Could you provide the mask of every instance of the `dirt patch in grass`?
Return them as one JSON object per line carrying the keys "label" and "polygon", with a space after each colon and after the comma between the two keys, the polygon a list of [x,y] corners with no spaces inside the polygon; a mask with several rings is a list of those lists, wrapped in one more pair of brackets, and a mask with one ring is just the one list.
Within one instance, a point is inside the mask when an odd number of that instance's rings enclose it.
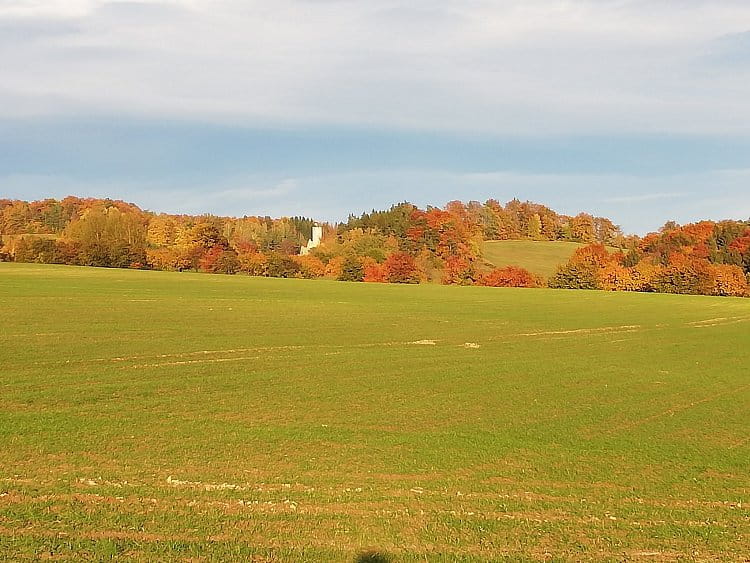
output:
{"label": "dirt patch in grass", "polygon": [[141,369],[175,366],[182,366],[198,364],[220,363],[256,360],[260,358],[259,356],[240,356],[242,357],[220,358],[200,359],[152,363],[150,364],[139,364],[128,366],[128,369]]}
{"label": "dirt patch in grass", "polygon": [[730,325],[750,321],[750,317],[743,317],[740,316],[736,317],[720,317],[698,321],[689,322],[688,325],[694,328],[704,328],[709,327]]}
{"label": "dirt patch in grass", "polygon": [[530,337],[537,336],[571,335],[583,334],[619,332],[634,332],[641,328],[641,325],[623,325],[621,326],[616,326],[592,328],[587,328],[552,331],[545,331],[526,333],[519,333],[514,336]]}

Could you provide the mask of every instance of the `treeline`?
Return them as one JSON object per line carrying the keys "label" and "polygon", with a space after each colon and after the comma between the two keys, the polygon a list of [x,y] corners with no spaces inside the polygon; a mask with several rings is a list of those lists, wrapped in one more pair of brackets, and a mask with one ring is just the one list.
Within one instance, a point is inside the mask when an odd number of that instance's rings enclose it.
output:
{"label": "treeline", "polygon": [[[683,226],[668,222],[660,231],[641,238],[625,235],[608,219],[583,213],[568,217],[539,204],[514,199],[504,205],[496,201],[462,203],[454,200],[442,208],[428,206],[425,210],[405,202],[384,210],[349,217],[345,224],[325,225],[322,243],[305,256],[299,255],[316,223],[310,218],[230,217],[155,214],[123,201],[69,197],[31,202],[0,199],[0,260],[232,274],[243,273],[255,276],[325,278],[347,281],[403,283],[438,282],[446,284],[526,287],[544,287],[730,295],[747,295],[750,264],[750,224],[736,221],[706,222]],[[586,243],[548,281],[516,266],[493,268],[482,259],[482,241],[513,239]]]}
{"label": "treeline", "polygon": [[728,221],[717,222],[704,221],[682,226],[669,222],[657,233],[650,234],[631,246],[627,252],[610,252],[602,245],[591,245],[578,249],[567,263],[561,267],[549,281],[549,286],[554,288],[591,289],[727,296],[748,296],[750,275],[750,222]]}
{"label": "treeline", "polygon": [[615,244],[624,240],[620,231],[610,220],[585,214],[569,217],[538,204],[513,199],[504,206],[496,201],[460,203],[454,200],[443,208],[429,207],[424,211],[409,203],[394,205],[389,210],[366,213],[337,226],[326,225],[323,244],[306,256],[299,256],[300,247],[308,241],[314,221],[307,218],[229,217],[153,214],[133,204],[115,200],[68,197],[62,200],[49,199],[32,202],[0,199],[0,233],[3,237],[2,257],[8,260],[110,267],[147,268],[178,271],[187,270],[232,274],[242,272],[252,275],[284,277],[327,277],[340,280],[415,283],[426,280],[466,284],[540,284],[544,282],[517,269],[486,273],[481,258],[481,241],[491,239],[569,240]]}
{"label": "treeline", "polygon": [[134,204],[106,199],[68,197],[62,200],[49,199],[33,202],[0,200],[0,232],[3,242],[0,252],[0,258],[14,261],[126,268],[146,268],[177,271],[188,270],[231,274],[244,270],[254,274],[258,254],[262,255],[266,266],[264,275],[285,275],[291,267],[295,274],[301,269],[298,263],[288,264],[288,257],[298,254],[301,245],[305,243],[314,221],[303,217],[272,219],[268,217],[245,217],[241,218],[156,214],[144,211]]}
{"label": "treeline", "polygon": [[[428,207],[425,213],[431,214],[434,219],[440,218],[444,221],[454,221],[472,235],[484,240],[514,240],[523,239],[557,241],[570,241],[587,243],[600,242],[606,245],[620,246],[625,240],[620,228],[609,219],[581,213],[573,217],[557,213],[544,205],[514,199],[503,205],[496,200],[491,199],[483,203],[472,201],[466,203],[455,201],[449,202],[444,209]],[[406,235],[414,220],[421,218],[413,214],[414,206],[405,203],[394,206],[389,211],[374,211],[358,217],[350,216],[343,229],[363,228],[401,236]]]}

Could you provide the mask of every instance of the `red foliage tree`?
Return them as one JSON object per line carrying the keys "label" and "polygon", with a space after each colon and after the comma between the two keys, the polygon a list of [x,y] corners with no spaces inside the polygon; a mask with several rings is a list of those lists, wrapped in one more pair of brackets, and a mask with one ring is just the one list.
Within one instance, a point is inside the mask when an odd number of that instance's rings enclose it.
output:
{"label": "red foliage tree", "polygon": [[199,260],[200,269],[205,272],[212,273],[235,274],[240,268],[240,263],[237,255],[234,251],[225,249],[218,246],[213,246],[205,252]]}
{"label": "red foliage tree", "polygon": [[387,281],[391,283],[407,283],[411,284],[420,282],[421,277],[415,261],[414,257],[407,253],[399,252],[388,256],[384,264]]}
{"label": "red foliage tree", "polygon": [[750,227],[742,235],[730,243],[729,249],[737,251],[739,254],[743,255],[747,254],[750,249]]}

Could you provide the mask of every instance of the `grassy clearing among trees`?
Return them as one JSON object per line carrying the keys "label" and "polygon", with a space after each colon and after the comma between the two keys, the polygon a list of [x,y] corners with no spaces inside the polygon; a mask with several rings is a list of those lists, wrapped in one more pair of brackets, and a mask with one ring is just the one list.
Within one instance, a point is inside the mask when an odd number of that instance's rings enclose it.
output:
{"label": "grassy clearing among trees", "polygon": [[552,556],[580,560],[740,560],[746,556],[750,527],[750,374],[750,301],[732,298],[611,292],[367,284],[2,263],[0,267],[0,387],[0,552],[11,558],[178,558],[346,561],[368,548],[384,551],[398,561],[536,560]]}
{"label": "grassy clearing among trees", "polygon": [[547,279],[554,274],[558,267],[566,263],[577,249],[586,246],[582,243],[559,241],[505,240],[499,241],[485,241],[482,245],[482,253],[483,259],[494,267],[517,266],[524,268],[531,272]]}

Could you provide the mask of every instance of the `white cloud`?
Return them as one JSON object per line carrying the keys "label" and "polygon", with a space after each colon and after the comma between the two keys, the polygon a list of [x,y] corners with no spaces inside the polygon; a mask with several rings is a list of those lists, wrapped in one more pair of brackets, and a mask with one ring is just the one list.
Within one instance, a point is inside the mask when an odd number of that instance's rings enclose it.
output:
{"label": "white cloud", "polygon": [[[0,86],[0,115],[121,113],[261,124],[338,124],[486,132],[501,134],[591,133],[596,132],[750,133],[750,68],[717,64],[715,39],[748,31],[750,3],[733,0],[684,2],[631,0],[584,0],[557,2],[546,0],[428,0],[371,2],[280,0],[275,2],[228,0],[190,0],[167,2],[106,2],[90,0],[26,1],[0,1],[0,30],[37,29],[35,36],[0,47],[3,80]],[[743,57],[745,50],[733,49],[733,57]]]}
{"label": "white cloud", "polygon": [[40,17],[44,18],[48,17],[67,18],[83,17],[91,13],[96,3],[95,0],[2,0],[0,3],[0,17],[22,17],[31,18]]}

